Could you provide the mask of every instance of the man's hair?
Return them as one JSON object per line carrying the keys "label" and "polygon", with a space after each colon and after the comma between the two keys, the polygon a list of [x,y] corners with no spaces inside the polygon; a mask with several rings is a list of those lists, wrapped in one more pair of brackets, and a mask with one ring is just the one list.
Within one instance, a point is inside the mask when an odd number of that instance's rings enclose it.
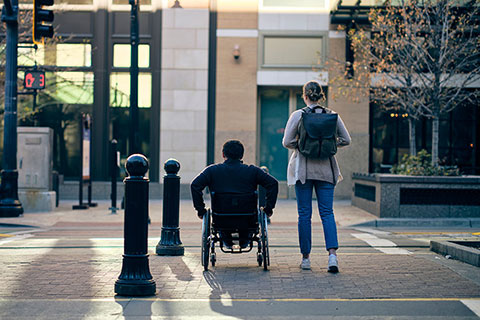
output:
{"label": "man's hair", "polygon": [[243,158],[244,150],[243,144],[238,140],[230,140],[224,143],[222,151],[225,157],[229,159],[235,160],[239,160]]}

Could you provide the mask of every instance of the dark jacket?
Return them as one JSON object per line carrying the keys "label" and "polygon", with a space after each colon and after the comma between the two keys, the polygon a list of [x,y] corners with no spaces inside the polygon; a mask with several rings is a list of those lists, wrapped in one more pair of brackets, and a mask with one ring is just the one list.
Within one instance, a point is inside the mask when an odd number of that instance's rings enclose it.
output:
{"label": "dark jacket", "polygon": [[276,179],[258,167],[253,165],[245,165],[239,160],[226,159],[224,163],[211,165],[206,168],[198,175],[194,179],[191,184],[191,191],[194,206],[200,216],[206,212],[203,196],[203,190],[208,186],[211,192],[224,193],[247,193],[256,191],[259,184],[266,189],[266,200],[265,213],[271,213],[276,203],[278,191],[278,183]]}

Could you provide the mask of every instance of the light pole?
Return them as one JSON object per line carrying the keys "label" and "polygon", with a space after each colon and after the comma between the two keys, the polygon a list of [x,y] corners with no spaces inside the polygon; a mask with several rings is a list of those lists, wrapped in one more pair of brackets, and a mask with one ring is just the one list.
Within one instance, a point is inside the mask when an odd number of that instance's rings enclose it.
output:
{"label": "light pole", "polygon": [[18,34],[18,0],[4,0],[4,5],[2,12],[1,20],[7,24],[7,31],[5,81],[5,101],[4,124],[3,170],[1,171],[0,202],[0,217],[17,217],[23,213],[23,209],[18,197],[18,182],[17,159],[16,155],[17,151],[17,56]]}
{"label": "light pole", "polygon": [[138,75],[139,71],[138,66],[138,56],[139,34],[138,14],[139,8],[139,0],[129,0],[131,7],[131,32],[130,36],[131,52],[130,81],[130,121],[129,144],[129,155],[140,152],[139,147],[139,137],[138,126],[139,128],[138,119],[139,119],[138,112]]}
{"label": "light pole", "polygon": [[208,69],[208,79],[207,126],[207,165],[214,164],[215,139],[216,105],[216,68],[217,38],[217,9],[216,0],[210,0],[209,5],[209,46]]}

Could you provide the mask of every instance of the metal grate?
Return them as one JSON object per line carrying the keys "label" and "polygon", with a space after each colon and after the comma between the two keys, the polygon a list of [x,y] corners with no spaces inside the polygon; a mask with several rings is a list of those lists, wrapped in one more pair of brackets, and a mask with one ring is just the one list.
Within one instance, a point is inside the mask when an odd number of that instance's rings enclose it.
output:
{"label": "metal grate", "polygon": [[357,183],[355,183],[355,190],[354,188],[355,197],[363,198],[364,199],[375,202],[376,200],[376,195],[375,197],[376,190],[375,186],[371,186]]}

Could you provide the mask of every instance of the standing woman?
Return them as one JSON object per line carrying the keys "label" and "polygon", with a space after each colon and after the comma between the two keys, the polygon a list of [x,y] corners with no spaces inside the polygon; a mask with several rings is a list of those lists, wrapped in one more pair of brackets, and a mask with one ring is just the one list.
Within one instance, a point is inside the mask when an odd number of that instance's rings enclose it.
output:
{"label": "standing woman", "polygon": [[[305,270],[310,269],[311,235],[312,193],[314,188],[316,193],[319,211],[323,225],[326,249],[329,253],[328,266],[328,272],[339,272],[336,251],[338,247],[337,232],[333,210],[334,187],[342,178],[335,156],[325,159],[313,159],[307,158],[300,153],[297,146],[299,123],[302,117],[303,110],[297,110],[291,114],[286,126],[283,139],[283,146],[294,150],[288,165],[288,185],[295,185],[298,215],[298,228],[300,248],[302,255],[302,261],[300,267]],[[335,113],[323,106],[327,100],[319,83],[315,81],[308,81],[303,88],[303,99],[308,108],[316,112]],[[337,147],[350,145],[351,138],[340,116],[338,116],[337,127]]]}

